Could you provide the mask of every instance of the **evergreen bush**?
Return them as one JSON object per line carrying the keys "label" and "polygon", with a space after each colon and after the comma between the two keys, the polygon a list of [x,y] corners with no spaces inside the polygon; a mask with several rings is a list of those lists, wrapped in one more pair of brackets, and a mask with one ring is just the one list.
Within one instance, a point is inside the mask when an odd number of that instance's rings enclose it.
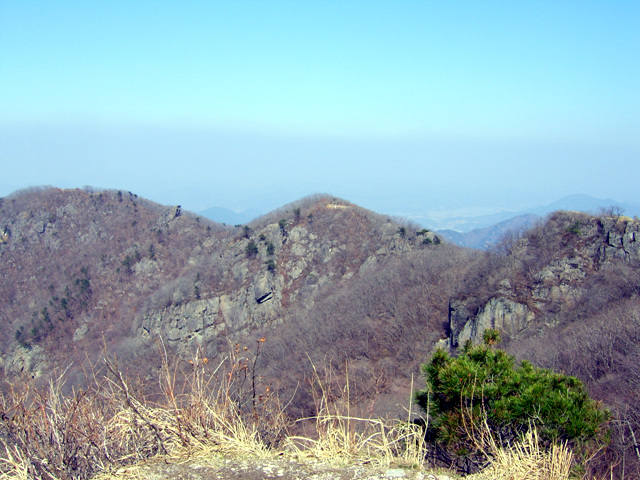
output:
{"label": "evergreen bush", "polygon": [[250,240],[247,245],[246,248],[245,253],[246,251],[247,256],[251,257],[257,255],[259,250],[257,244],[252,240]]}
{"label": "evergreen bush", "polygon": [[461,470],[472,473],[488,462],[487,435],[499,446],[514,445],[529,429],[535,429],[545,445],[565,442],[572,446],[578,458],[585,456],[590,449],[606,440],[607,432],[605,426],[610,413],[589,397],[581,381],[576,378],[533,366],[530,362],[524,361],[517,365],[514,357],[492,346],[500,341],[496,330],[488,330],[485,334],[485,345],[474,345],[468,342],[458,357],[454,358],[441,349],[435,352],[430,362],[422,366],[428,388],[415,393],[417,402],[429,415],[427,438],[434,446],[435,460],[456,464]]}
{"label": "evergreen bush", "polygon": [[271,242],[270,241],[267,245],[266,251],[269,256],[273,256],[275,252],[275,247],[273,243]]}

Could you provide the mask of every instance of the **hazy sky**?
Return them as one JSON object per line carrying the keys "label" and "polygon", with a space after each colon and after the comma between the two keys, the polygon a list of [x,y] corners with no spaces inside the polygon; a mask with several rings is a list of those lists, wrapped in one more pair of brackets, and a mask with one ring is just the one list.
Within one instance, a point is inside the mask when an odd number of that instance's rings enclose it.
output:
{"label": "hazy sky", "polygon": [[31,185],[125,189],[159,202],[200,210],[210,206],[271,208],[309,193],[328,192],[387,214],[475,206],[502,208],[552,201],[569,194],[580,193],[640,203],[640,5],[639,1],[354,1],[55,1],[0,0],[0,196]]}

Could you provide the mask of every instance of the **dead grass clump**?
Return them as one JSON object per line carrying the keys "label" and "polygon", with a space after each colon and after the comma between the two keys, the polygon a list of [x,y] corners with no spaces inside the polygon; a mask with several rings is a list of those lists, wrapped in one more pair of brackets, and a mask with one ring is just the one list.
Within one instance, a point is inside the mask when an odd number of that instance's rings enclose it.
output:
{"label": "dead grass clump", "polygon": [[332,367],[325,368],[322,377],[313,365],[313,377],[311,381],[311,390],[315,403],[316,415],[297,422],[313,422],[314,426],[311,436],[287,436],[285,448],[301,458],[310,458],[345,464],[359,463],[374,464],[381,466],[396,464],[418,468],[424,466],[425,454],[425,438],[423,429],[411,421],[411,405],[406,422],[367,417],[354,412],[355,408],[351,401],[349,376],[347,372],[345,385],[335,392]]}
{"label": "dead grass clump", "polygon": [[467,477],[473,480],[564,480],[569,478],[573,460],[572,450],[565,444],[553,444],[550,448],[546,449],[542,446],[536,430],[531,428],[519,442],[509,448],[500,448],[494,443],[490,449],[492,460],[491,465],[480,473]]}
{"label": "dead grass clump", "polygon": [[157,455],[182,456],[205,452],[263,455],[282,437],[287,422],[275,396],[267,392],[261,393],[252,372],[261,341],[253,354],[238,347],[215,366],[198,352],[193,360],[170,366],[165,356],[159,381],[161,394],[151,400],[142,394],[122,373],[115,359],[105,358],[102,367],[91,370],[89,386],[84,389],[74,389],[70,395],[63,395],[64,374],[43,387],[38,387],[31,381],[10,387],[0,398],[0,433],[5,451],[0,453],[0,478],[67,479],[85,479],[102,472],[107,472]]}

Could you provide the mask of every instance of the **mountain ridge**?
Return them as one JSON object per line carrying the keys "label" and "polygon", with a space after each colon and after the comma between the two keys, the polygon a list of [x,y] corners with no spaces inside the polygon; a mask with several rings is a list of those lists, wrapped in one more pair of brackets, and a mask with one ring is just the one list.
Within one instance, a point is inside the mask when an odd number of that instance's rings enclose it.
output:
{"label": "mountain ridge", "polygon": [[[421,330],[418,323],[401,320],[411,314],[409,301],[404,312],[373,298],[364,284],[386,296],[384,287],[373,287],[374,278],[396,282],[395,275],[374,275],[392,265],[401,270],[406,262],[413,263],[448,250],[433,232],[419,231],[335,197],[320,195],[294,202],[242,226],[232,227],[216,224],[175,206],[163,207],[123,191],[36,189],[2,201],[0,221],[8,238],[0,246],[5,272],[0,288],[5,335],[0,342],[2,349],[0,363],[6,375],[27,374],[44,379],[54,369],[63,369],[67,361],[83,364],[83,355],[94,358],[104,346],[126,363],[154,365],[154,342],[160,338],[174,354],[185,360],[199,350],[212,358],[227,351],[229,343],[248,342],[268,334],[274,351],[285,348],[278,325],[288,322],[301,323],[295,330],[306,329],[305,337],[323,342],[328,333],[325,326],[319,331],[308,320],[316,314],[333,319],[346,293],[357,289],[352,306],[361,304],[363,317],[353,318],[357,324],[367,319],[371,328],[380,332],[381,352],[391,351],[393,339],[379,330],[389,318],[388,309],[396,310],[394,322],[415,328],[415,349],[411,368],[417,373],[429,335],[442,336],[442,329]],[[432,323],[442,326],[446,318],[446,296],[440,294]],[[277,362],[285,356],[266,351],[262,357]],[[332,335],[350,326],[338,321]],[[325,348],[326,354],[341,343],[337,340]],[[346,358],[343,353],[335,351],[336,358]],[[59,352],[78,352],[70,357]],[[297,342],[295,334],[287,343]],[[384,305],[377,314],[369,314]]]}
{"label": "mountain ridge", "polygon": [[[422,226],[436,231],[448,240],[459,246],[480,249],[491,248],[503,234],[512,229],[521,231],[534,225],[536,221],[540,220],[553,211],[562,210],[580,211],[589,213],[593,213],[613,207],[625,212],[630,216],[640,215],[640,206],[627,202],[619,202],[613,199],[602,199],[583,194],[568,195],[546,205],[534,206],[514,211],[505,211],[484,215],[448,217],[437,220],[414,214],[399,215],[399,217],[416,222]],[[259,210],[254,208],[238,213],[222,207],[212,207],[199,213],[213,221],[230,225],[248,223],[262,214]]]}
{"label": "mountain ridge", "polygon": [[[339,385],[349,374],[352,398],[371,414],[404,418],[403,409],[421,365],[437,347],[454,349],[469,338],[477,341],[483,327],[503,327],[504,347],[520,358],[580,376],[595,396],[617,412],[620,428],[631,428],[640,436],[637,390],[633,388],[640,343],[638,292],[640,280],[638,221],[614,212],[598,215],[559,211],[523,233],[505,237],[486,253],[441,242],[438,233],[375,213],[330,195],[309,196],[239,226],[224,226],[175,206],[161,206],[125,191],[34,189],[0,200],[0,256],[4,270],[0,282],[0,374],[8,382],[27,376],[43,383],[66,369],[69,389],[82,384],[82,372],[105,356],[115,355],[122,366],[142,378],[157,373],[166,354],[183,364],[194,358],[217,359],[235,355],[254,373],[254,393],[272,388],[287,404],[292,419],[308,416],[315,404],[307,382],[318,368]],[[613,449],[631,465],[634,450],[623,442],[625,431],[615,429]],[[262,345],[250,365],[248,352],[255,352],[255,345]]]}

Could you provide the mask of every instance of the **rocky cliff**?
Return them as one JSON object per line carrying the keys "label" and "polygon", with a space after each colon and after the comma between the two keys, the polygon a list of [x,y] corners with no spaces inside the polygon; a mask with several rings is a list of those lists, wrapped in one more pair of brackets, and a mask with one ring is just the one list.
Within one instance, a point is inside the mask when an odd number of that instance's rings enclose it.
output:
{"label": "rocky cliff", "polygon": [[[140,316],[135,333],[141,339],[163,338],[183,356],[192,355],[195,348],[202,348],[210,355],[217,355],[229,336],[235,341],[253,331],[281,323],[291,308],[299,309],[311,309],[324,288],[337,283],[347,283],[357,273],[373,268],[376,264],[390,256],[402,255],[422,246],[423,236],[408,235],[395,223],[378,218],[373,222],[370,214],[355,206],[325,198],[304,211],[276,221],[269,219],[241,229],[240,234],[226,242],[215,260],[225,265],[215,289],[199,292],[199,298],[160,308],[151,307]],[[327,235],[326,229],[329,224],[334,234]],[[347,231],[354,229],[348,233],[339,231],[341,226]]]}
{"label": "rocky cliff", "polygon": [[[436,287],[437,302],[423,295],[426,305],[436,305],[430,313],[415,300],[408,301],[410,308],[388,314],[385,309],[393,302],[402,303],[406,294],[420,295],[418,287],[396,292],[398,287],[370,286],[376,278],[395,282],[397,271],[448,251],[435,234],[403,224],[327,195],[308,197],[244,226],[225,227],[183,211],[179,206],[162,207],[123,191],[33,189],[0,201],[0,254],[4,271],[0,281],[0,317],[4,333],[0,338],[0,363],[6,376],[26,374],[43,379],[52,371],[97,360],[101,352],[118,355],[120,361],[142,369],[158,367],[157,344],[161,341],[169,354],[187,360],[198,352],[211,358],[229,351],[230,346],[267,334],[272,339],[288,337],[291,345],[310,318],[324,318],[303,336],[318,339],[303,348],[309,352],[326,338],[344,338],[343,328],[354,328],[361,333],[348,340],[354,351],[363,351],[369,339],[363,321],[380,330],[384,321],[416,326],[442,323],[445,295]],[[441,336],[441,330],[428,327],[419,338],[412,334],[411,342],[425,342],[429,335]],[[395,337],[383,341],[382,351],[393,357]],[[353,310],[344,312],[339,305],[356,289],[349,303]],[[346,325],[341,324],[357,307],[359,313]],[[327,355],[338,344],[323,346]],[[417,359],[410,366],[414,371],[423,358]],[[267,351],[275,361],[284,356]],[[413,323],[403,320],[411,316],[417,319]],[[382,305],[386,311],[372,313]],[[426,311],[417,318],[415,310]],[[375,290],[375,300],[367,292]]]}
{"label": "rocky cliff", "polygon": [[[638,288],[636,275],[627,276],[632,270],[624,270],[640,264],[640,223],[635,219],[619,216],[595,216],[574,212],[557,212],[551,216],[545,224],[529,231],[521,238],[502,244],[501,259],[487,266],[481,274],[484,278],[475,283],[476,290],[469,295],[460,295],[451,299],[449,307],[449,347],[454,350],[468,341],[482,342],[483,332],[489,328],[500,330],[506,340],[534,334],[546,326],[562,324],[575,311],[594,301],[597,296],[606,296],[604,290],[614,285],[634,291]],[[597,291],[597,283],[601,283],[601,291]],[[485,295],[478,296],[483,290]]]}

